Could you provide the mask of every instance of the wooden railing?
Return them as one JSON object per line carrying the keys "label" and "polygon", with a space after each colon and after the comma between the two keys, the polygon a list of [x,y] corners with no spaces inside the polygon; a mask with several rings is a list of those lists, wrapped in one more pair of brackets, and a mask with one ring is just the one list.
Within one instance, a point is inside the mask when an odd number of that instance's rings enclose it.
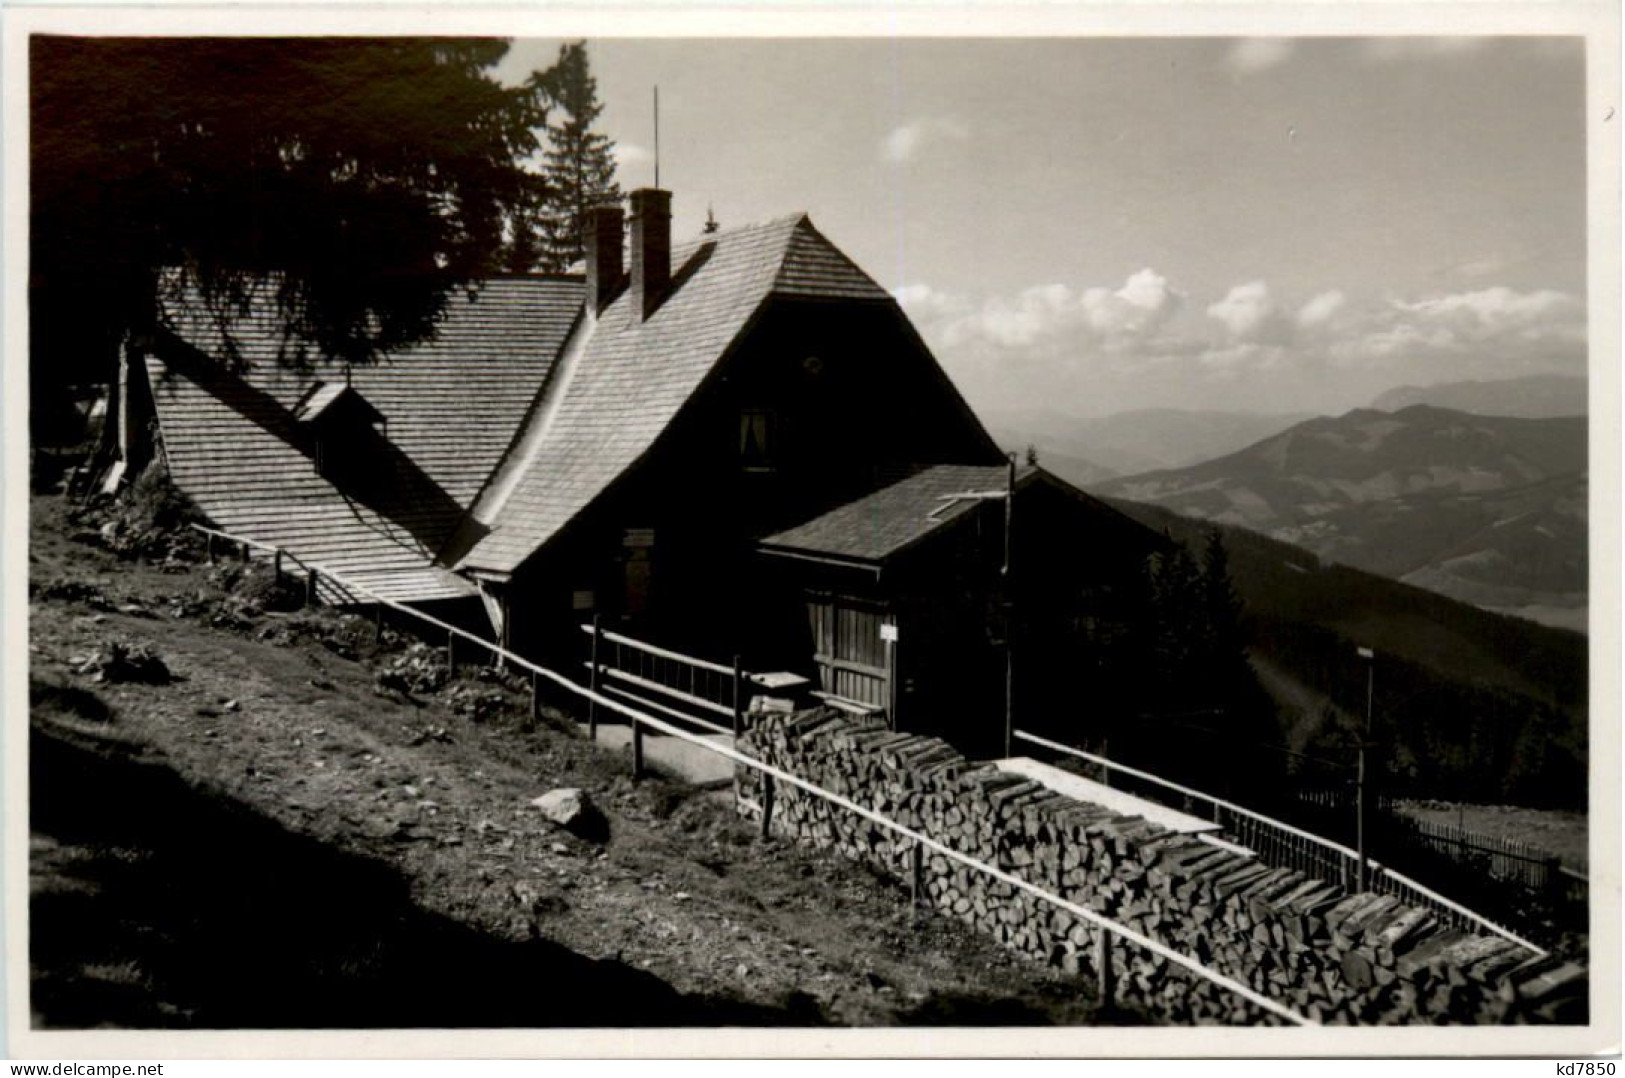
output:
{"label": "wooden railing", "polygon": [[[1241,982],[1131,928],[934,839],[894,819],[798,776],[741,752],[731,744],[693,732],[533,662],[490,641],[402,603],[384,597],[329,570],[307,566],[352,593],[447,634],[449,648],[459,639],[485,650],[492,658],[531,674],[531,711],[540,711],[540,684],[544,681],[585,701],[590,707],[606,709],[626,718],[632,726],[634,774],[640,773],[643,766],[642,737],[649,730],[674,738],[724,757],[763,776],[764,792],[761,826],[765,834],[769,828],[774,783],[791,786],[863,818],[910,841],[923,851],[930,851],[1016,889],[1100,929],[1102,970],[1111,970],[1110,940],[1115,939],[1155,954],[1177,966],[1244,999],[1265,1012],[1296,1026],[1316,1026],[1320,1024]],[[217,531],[215,535],[240,543],[249,541]]]}
{"label": "wooden railing", "polygon": [[220,547],[235,548],[244,565],[249,564],[255,549],[269,554],[277,584],[287,577],[304,580],[306,605],[314,605],[321,600],[336,605],[362,602],[351,589],[339,583],[334,576],[300,559],[290,551],[274,544],[242,537],[193,523],[191,529],[206,536],[206,558],[211,564],[216,563]]}
{"label": "wooden railing", "polygon": [[737,736],[741,731],[751,678],[736,655],[731,666],[693,657],[603,628],[598,616],[591,623],[579,626],[590,638],[588,665],[590,690],[608,692],[713,733]]}
{"label": "wooden railing", "polygon": [[[1206,793],[1116,761],[1017,729],[1013,738],[1092,763],[1102,770],[1103,781],[1110,785],[1114,776],[1128,776],[1206,806],[1202,811],[1239,842],[1255,852],[1261,861],[1275,867],[1292,868],[1316,875],[1351,891],[1358,886],[1360,853],[1338,843]],[[1445,923],[1472,930],[1488,931],[1518,944],[1539,956],[1548,952],[1501,925],[1368,857],[1365,889],[1394,896],[1429,909]]]}

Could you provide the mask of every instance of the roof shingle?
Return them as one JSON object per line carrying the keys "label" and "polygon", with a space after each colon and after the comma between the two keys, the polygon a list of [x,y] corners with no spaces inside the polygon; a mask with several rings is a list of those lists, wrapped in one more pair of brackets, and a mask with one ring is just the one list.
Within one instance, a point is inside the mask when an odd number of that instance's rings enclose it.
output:
{"label": "roof shingle", "polygon": [[[982,499],[955,499],[955,494],[1003,492],[1008,480],[1008,466],[938,465],[763,540],[759,544],[763,549],[795,551],[846,560],[875,563],[884,562],[973,511]],[[1018,483],[1023,483],[1038,470],[1030,467],[1018,472]]]}
{"label": "roof shingle", "polygon": [[473,512],[490,530],[458,560],[458,566],[509,573],[544,545],[647,451],[699,388],[770,293],[892,302],[891,297],[828,243],[802,214],[705,237],[673,252],[673,291],[648,319],[642,319],[634,296],[623,292],[599,316],[595,324],[583,324],[579,355],[563,360],[544,401],[530,419],[537,424],[510,484],[494,484],[488,500]]}
{"label": "roof shingle", "polygon": [[[342,490],[316,471],[295,427],[292,411],[319,376],[280,366],[281,337],[268,295],[229,326],[248,368],[240,376],[216,367],[150,357],[147,364],[173,481],[222,529],[276,545],[374,586],[396,601],[418,601],[471,594],[469,584],[432,563],[510,443],[579,311],[583,283],[567,278],[521,278],[489,281],[472,294],[453,297],[435,338],[400,352],[381,366],[354,369],[351,384],[388,420],[388,444],[396,450],[375,465],[391,471]],[[198,307],[173,312],[175,331],[182,340],[210,356],[223,354],[220,332]]]}

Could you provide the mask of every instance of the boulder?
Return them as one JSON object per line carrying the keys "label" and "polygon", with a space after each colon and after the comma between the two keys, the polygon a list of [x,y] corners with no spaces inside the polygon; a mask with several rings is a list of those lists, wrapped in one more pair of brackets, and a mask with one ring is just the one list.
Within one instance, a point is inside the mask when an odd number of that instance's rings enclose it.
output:
{"label": "boulder", "polygon": [[556,788],[530,801],[550,822],[583,838],[598,839],[606,828],[604,817],[585,792],[578,788]]}

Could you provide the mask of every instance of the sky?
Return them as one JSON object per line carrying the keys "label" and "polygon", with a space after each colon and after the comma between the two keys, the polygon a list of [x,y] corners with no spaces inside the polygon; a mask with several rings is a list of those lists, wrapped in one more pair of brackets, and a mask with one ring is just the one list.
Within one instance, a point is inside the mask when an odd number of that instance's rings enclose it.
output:
{"label": "sky", "polygon": [[[1209,38],[666,40],[596,39],[588,47],[624,189],[654,184],[652,87],[660,86],[660,184],[673,192],[675,237],[697,234],[709,208],[724,227],[801,212],[899,300],[960,389],[983,412],[1045,411],[1085,417],[1144,407],[1341,413],[1396,385],[1586,371],[1584,50],[1579,38]],[[558,41],[518,40],[497,74],[514,80],[553,61]]]}

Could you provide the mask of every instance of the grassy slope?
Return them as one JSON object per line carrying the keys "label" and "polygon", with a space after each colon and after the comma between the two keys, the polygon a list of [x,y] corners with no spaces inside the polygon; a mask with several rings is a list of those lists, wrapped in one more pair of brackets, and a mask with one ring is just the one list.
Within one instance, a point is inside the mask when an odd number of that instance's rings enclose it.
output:
{"label": "grassy slope", "polygon": [[[632,783],[623,757],[577,738],[564,718],[530,729],[522,696],[480,723],[447,707],[448,693],[414,698],[375,692],[368,626],[324,617],[262,615],[236,631],[208,624],[224,571],[157,572],[65,540],[58,502],[35,500],[33,580],[84,582],[111,599],[39,599],[32,605],[31,912],[32,1008],[38,1025],[167,1027],[743,1024],[1091,1024],[1097,1017],[1086,986],[1022,961],[951,921],[908,912],[903,890],[858,866],[759,838],[733,811],[729,791],[700,792],[655,778]],[[182,680],[166,686],[98,685],[73,671],[74,660],[111,640],[150,644]],[[611,837],[600,847],[552,828],[527,802],[556,785],[582,786],[606,810]],[[358,660],[335,654],[322,639],[360,640]]]}

